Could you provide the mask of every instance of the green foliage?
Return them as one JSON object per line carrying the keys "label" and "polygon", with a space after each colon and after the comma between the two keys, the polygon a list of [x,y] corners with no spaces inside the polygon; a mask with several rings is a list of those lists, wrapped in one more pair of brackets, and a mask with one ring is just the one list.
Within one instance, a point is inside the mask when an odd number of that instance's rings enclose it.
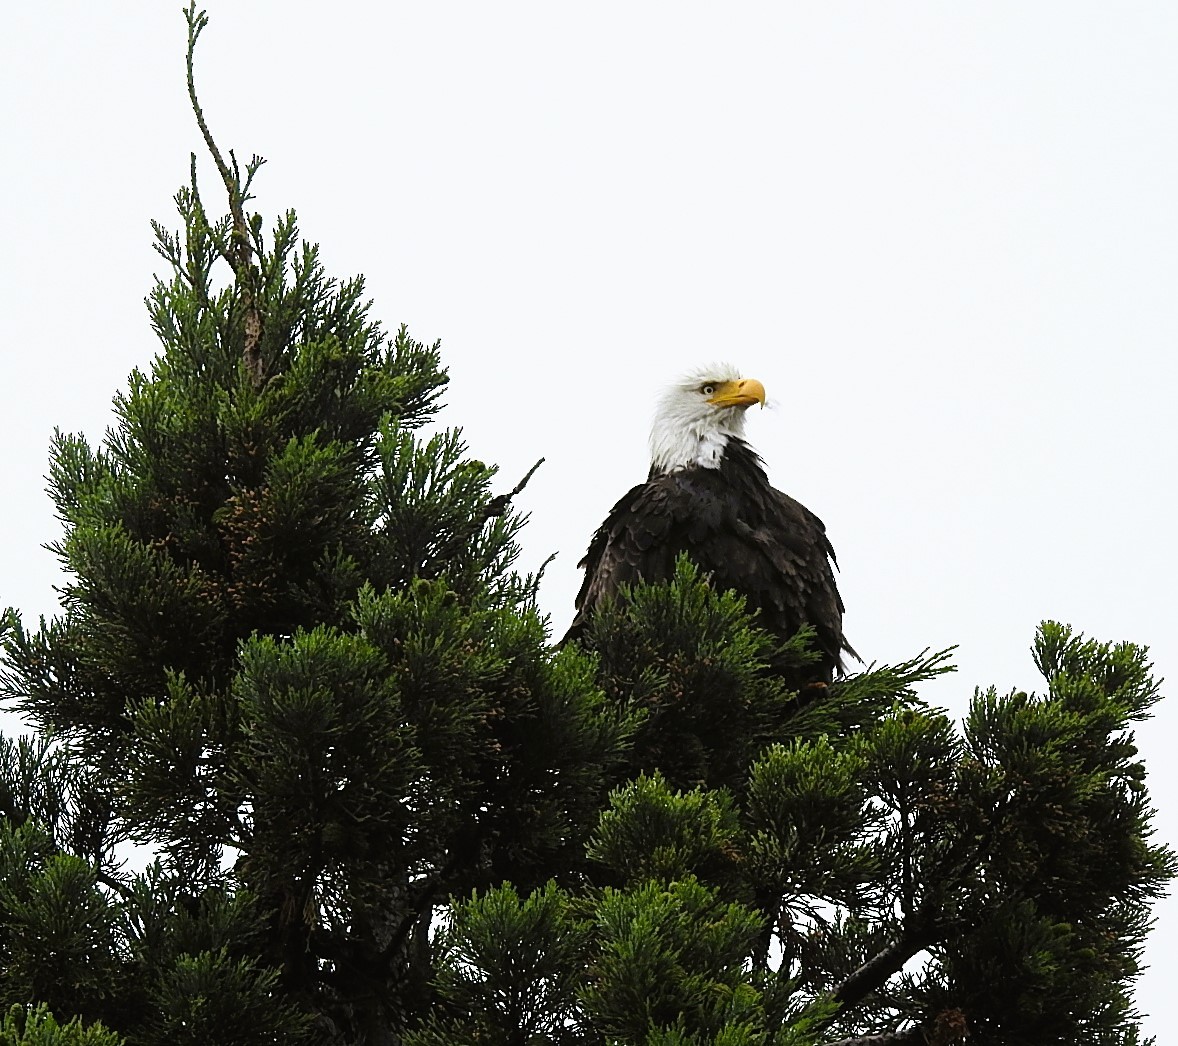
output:
{"label": "green foliage", "polygon": [[187,878],[172,874],[158,861],[130,880],[122,902],[122,933],[129,959],[128,978],[120,992],[129,1043],[159,1046],[175,1041],[231,1043],[300,1042],[308,1033],[309,1017],[276,988],[277,972],[260,961],[267,944],[267,914],[247,890],[211,887],[195,895]]}
{"label": "green foliage", "polygon": [[65,1025],[60,1025],[44,1004],[31,1008],[15,1004],[8,1009],[0,1026],[0,1046],[122,1046],[123,1040],[97,1022],[85,1028],[79,1018],[75,1018]]}
{"label": "green foliage", "polygon": [[0,1007],[31,1000],[43,1001],[59,1012],[92,1017],[102,1012],[117,965],[113,935],[114,910],[96,884],[95,868],[82,858],[56,851],[51,838],[30,822],[19,826],[8,820],[0,821]]}
{"label": "green foliage", "polygon": [[577,994],[588,928],[572,914],[567,897],[551,882],[523,900],[509,883],[453,907],[448,921],[436,940],[440,966],[436,987],[444,1003],[425,1025],[406,1039],[409,1046],[426,1046],[481,1042],[572,1043],[582,1041],[578,1028],[581,1017]]}
{"label": "green foliage", "polygon": [[[509,878],[526,887],[577,876],[608,784],[619,775],[631,718],[601,694],[589,659],[572,650],[554,656],[534,606],[535,581],[512,572],[522,520],[493,488],[497,470],[469,457],[458,431],[416,432],[434,419],[445,378],[437,351],[399,331],[389,338],[371,318],[362,279],[333,280],[288,211],[266,236],[261,217],[246,213],[257,157],[242,171],[218,152],[192,93],[199,124],[228,191],[229,214],[211,217],[193,176],[176,197],[182,232],[156,225],[156,248],[170,270],[147,299],[161,353],[115,400],[115,423],[99,446],[59,432],[50,461],[50,490],[64,530],[54,547],[67,574],[60,617],[33,630],[6,614],[0,693],[60,742],[0,749],[0,795],[14,868],[0,897],[6,999],[40,998],[69,1012],[106,1017],[133,1041],[290,1041],[307,1030],[336,1041],[388,1037],[428,1001],[430,920],[438,904]],[[139,878],[122,875],[113,847],[130,840],[152,848],[162,863]],[[190,48],[205,21],[189,8]]]}
{"label": "green foliage", "polygon": [[739,824],[727,793],[696,789],[688,793],[673,793],[657,771],[651,778],[643,775],[623,789],[616,790],[610,797],[610,808],[603,812],[588,848],[589,858],[606,867],[623,884],[647,879],[668,883],[687,875],[699,875],[718,882],[733,874]]}
{"label": "green foliage", "polygon": [[1129,723],[1141,720],[1158,697],[1145,650],[1130,644],[1100,644],[1075,635],[1068,627],[1047,622],[1036,639],[1035,658],[1048,683],[1048,695],[977,693],[965,725],[966,756],[958,805],[986,842],[975,873],[977,889],[959,909],[972,930],[949,942],[935,955],[947,980],[959,986],[961,1009],[982,1015],[973,1031],[978,1042],[1011,1043],[1122,1042],[1136,1019],[1127,987],[1140,971],[1140,948],[1149,924],[1148,908],[1178,867],[1170,849],[1148,843],[1151,810]]}
{"label": "green foliage", "polygon": [[224,950],[179,956],[171,966],[160,970],[147,992],[145,1021],[132,1037],[130,1042],[162,1046],[172,1043],[200,1046],[213,1042],[227,1046],[250,1046],[257,1043],[294,1043],[305,1037],[310,1019],[273,998],[279,974],[273,970],[259,970],[252,960],[231,958]]}
{"label": "green foliage", "polygon": [[[442,431],[421,442],[400,423],[389,422],[382,430],[378,447],[379,469],[373,481],[373,500],[380,507],[374,525],[380,539],[376,550],[381,580],[390,587],[401,587],[416,578],[435,578],[444,574],[452,589],[467,596],[484,590],[508,604],[532,592],[534,585],[520,583],[509,571],[516,554],[515,539],[524,519],[511,515],[484,516],[490,506],[489,487],[497,469],[464,457],[467,448],[455,430]],[[480,509],[472,518],[471,505]]]}
{"label": "green foliage", "polygon": [[108,812],[103,792],[61,745],[54,742],[50,734],[12,738],[0,737],[0,814],[13,829],[30,823],[46,835],[53,847],[101,861],[105,860],[115,842],[108,834]]}
{"label": "green foliage", "polygon": [[588,627],[583,644],[599,656],[601,684],[612,701],[643,715],[631,749],[632,772],[659,770],[676,788],[703,785],[740,791],[746,779],[749,764],[766,745],[785,737],[815,737],[837,730],[846,732],[861,729],[886,711],[903,689],[944,669],[939,662],[901,667],[883,688],[870,679],[832,687],[823,701],[802,700],[769,665],[799,665],[812,658],[805,629],[784,646],[754,624],[738,594],[713,590],[686,556],[679,557],[673,579],[666,585],[637,586],[601,608]]}
{"label": "green foliage", "polygon": [[783,910],[798,913],[826,905],[861,908],[883,875],[884,856],[874,838],[879,822],[868,801],[865,760],[859,749],[838,751],[826,737],[815,741],[771,746],[751,768],[745,815],[744,869],[758,897],[777,897],[779,934],[790,948],[801,948],[810,929],[779,918]]}
{"label": "green foliage", "polygon": [[[764,991],[764,1028],[779,1020],[776,1035],[802,1034],[803,1022],[853,1038],[914,1022],[943,1037],[967,1028],[976,1041],[1000,1043],[1115,1041],[1137,1034],[1128,988],[1136,974],[1150,904],[1176,870],[1173,853],[1148,841],[1150,810],[1128,724],[1143,717],[1157,694],[1143,649],[1086,642],[1061,626],[1046,622],[1036,643],[1036,658],[1048,680],[1047,696],[978,694],[962,734],[947,716],[913,698],[912,681],[944,670],[939,656],[874,670],[837,684],[798,717],[838,716],[839,690],[890,697],[892,705],[871,724],[767,746],[749,765],[747,784],[675,794],[661,777],[641,777],[614,795],[589,851],[625,883],[643,879],[672,883],[699,876],[722,896],[751,904],[763,920],[746,954],[755,974],[746,982]],[[713,614],[723,607],[720,599],[697,592],[696,613]],[[613,612],[631,613],[643,595],[639,589]],[[688,578],[682,574],[659,595],[666,602]],[[603,676],[619,663],[601,650]]]}
{"label": "green foliage", "polygon": [[[1034,647],[1046,694],[977,692],[963,727],[919,698],[921,684],[950,670],[945,652],[868,670],[798,694],[786,681],[811,655],[805,630],[783,645],[759,628],[736,593],[715,591],[684,556],[669,583],[629,589],[588,623],[582,645],[553,649],[535,603],[537,579],[514,572],[523,520],[455,430],[431,429],[446,379],[437,349],[373,322],[361,279],[331,279],[289,212],[269,232],[247,206],[259,158],[241,168],[217,150],[191,84],[191,51],[205,18],[189,6],[190,88],[198,123],[228,194],[228,215],[211,217],[192,179],[176,196],[183,231],[156,226],[157,248],[169,268],[147,301],[160,355],[115,400],[115,422],[100,444],[58,433],[48,479],[63,531],[54,547],[66,572],[60,617],[27,629],[13,610],[0,617],[0,695],[42,730],[36,739],[0,740],[0,1006],[9,1007],[0,1042],[309,1043],[337,1046],[484,1044],[807,1046],[961,1041],[1006,1046],[1139,1041],[1131,990],[1154,902],[1178,869],[1173,852],[1153,842],[1145,773],[1131,731],[1159,697],[1145,649],[1093,642],[1046,622]],[[149,849],[155,861],[137,875],[121,866],[130,842]]]}
{"label": "green foliage", "polygon": [[688,877],[663,885],[648,880],[626,890],[606,889],[591,901],[579,900],[550,883],[523,900],[509,884],[455,905],[438,940],[440,1013],[406,1040],[413,1045],[487,1042],[566,1043],[599,1042],[602,1034],[610,1042],[765,1042],[759,992],[744,978],[744,955],[760,921],[756,914],[737,904],[720,901],[713,890]]}
{"label": "green foliage", "polygon": [[757,1019],[758,992],[745,980],[745,959],[761,922],[757,913],[737,904],[718,901],[715,891],[689,876],[664,886],[652,881],[622,892],[607,888],[598,905],[595,973],[583,996],[605,1036],[640,1043],[651,1032],[733,1037],[751,1031]]}

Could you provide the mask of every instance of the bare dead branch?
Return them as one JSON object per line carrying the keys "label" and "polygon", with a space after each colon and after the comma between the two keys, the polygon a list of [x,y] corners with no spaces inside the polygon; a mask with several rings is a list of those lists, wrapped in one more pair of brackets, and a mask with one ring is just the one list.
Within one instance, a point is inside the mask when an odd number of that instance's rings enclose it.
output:
{"label": "bare dead branch", "polygon": [[243,359],[255,387],[260,387],[265,378],[265,365],[261,355],[262,319],[259,306],[249,226],[244,211],[246,196],[235,157],[232,168],[227,164],[212,135],[197,97],[194,78],[194,53],[198,38],[208,21],[206,13],[196,11],[195,0],[191,1],[185,12],[188,23],[188,39],[186,61],[188,94],[201,134],[227,191],[231,216],[230,251],[227,259],[233,268],[236,276],[244,312],[244,334]]}
{"label": "bare dead branch", "polygon": [[498,495],[490,500],[484,509],[478,521],[478,527],[495,516],[501,516],[506,513],[514,497],[521,493],[534,474],[546,460],[542,457],[534,464],[510,492]]}

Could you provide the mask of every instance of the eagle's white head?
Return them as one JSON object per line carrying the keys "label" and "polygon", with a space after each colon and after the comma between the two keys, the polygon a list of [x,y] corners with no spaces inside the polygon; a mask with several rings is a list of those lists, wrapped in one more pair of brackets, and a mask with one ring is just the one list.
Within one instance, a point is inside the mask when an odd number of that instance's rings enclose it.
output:
{"label": "eagle's white head", "polygon": [[652,476],[690,467],[718,468],[730,438],[743,438],[745,410],[754,403],[765,404],[765,390],[760,381],[741,377],[739,371],[730,364],[715,364],[700,369],[685,376],[665,391],[656,410],[650,437]]}

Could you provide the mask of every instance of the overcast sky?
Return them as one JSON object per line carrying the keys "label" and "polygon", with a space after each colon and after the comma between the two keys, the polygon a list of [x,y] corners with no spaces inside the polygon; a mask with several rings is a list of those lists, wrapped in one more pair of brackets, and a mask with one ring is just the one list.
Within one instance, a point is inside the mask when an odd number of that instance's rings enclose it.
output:
{"label": "overcast sky", "polygon": [[[222,148],[265,155],[256,208],[269,217],[292,205],[334,275],[366,274],[378,318],[442,347],[452,379],[442,420],[464,428],[473,454],[501,465],[505,491],[542,455],[547,459],[519,502],[533,517],[524,534],[526,568],[557,552],[541,594],[556,633],[570,622],[580,554],[611,504],[646,472],[646,433],[661,385],[708,360],[729,359],[766,385],[773,409],[750,415],[749,433],[776,482],[823,517],[839,555],[848,639],[870,660],[894,661],[957,643],[959,674],[929,687],[926,696],[960,714],[975,686],[1040,688],[1028,651],[1037,621],[1052,616],[1096,638],[1148,644],[1159,674],[1178,680],[1175,385],[1178,374],[1178,5],[1164,2],[811,3],[399,3],[208,0],[211,19],[196,59],[201,101]],[[162,263],[152,252],[149,218],[177,227],[171,200],[201,143],[184,94],[181,0],[114,0],[104,5],[49,1],[7,7],[0,36],[1,276],[5,338],[0,377],[6,539],[0,543],[0,600],[33,617],[55,611],[56,562],[40,546],[57,534],[43,482],[53,426],[100,438],[130,368],[148,366],[156,347],[141,303]],[[1162,905],[1138,999],[1153,1035],[1178,1032],[1178,902]],[[1178,841],[1178,700],[1140,729],[1162,840]],[[209,204],[217,194],[202,155]]]}

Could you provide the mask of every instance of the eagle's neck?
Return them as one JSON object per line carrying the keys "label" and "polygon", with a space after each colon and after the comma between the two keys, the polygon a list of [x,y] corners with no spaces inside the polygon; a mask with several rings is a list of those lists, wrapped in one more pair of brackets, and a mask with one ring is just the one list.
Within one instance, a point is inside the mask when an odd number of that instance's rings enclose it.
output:
{"label": "eagle's neck", "polygon": [[663,418],[657,419],[650,436],[651,461],[650,477],[688,468],[719,469],[731,441],[743,442],[744,428],[743,410],[730,410],[726,418],[718,419],[714,416],[697,420],[680,420],[678,424],[667,424]]}
{"label": "eagle's neck", "polygon": [[671,467],[660,467],[656,460],[652,462],[647,479],[651,480],[669,473],[696,468],[722,470],[727,475],[750,478],[759,483],[767,482],[761,457],[742,438],[729,436],[716,448],[714,456],[702,452],[693,459]]}

